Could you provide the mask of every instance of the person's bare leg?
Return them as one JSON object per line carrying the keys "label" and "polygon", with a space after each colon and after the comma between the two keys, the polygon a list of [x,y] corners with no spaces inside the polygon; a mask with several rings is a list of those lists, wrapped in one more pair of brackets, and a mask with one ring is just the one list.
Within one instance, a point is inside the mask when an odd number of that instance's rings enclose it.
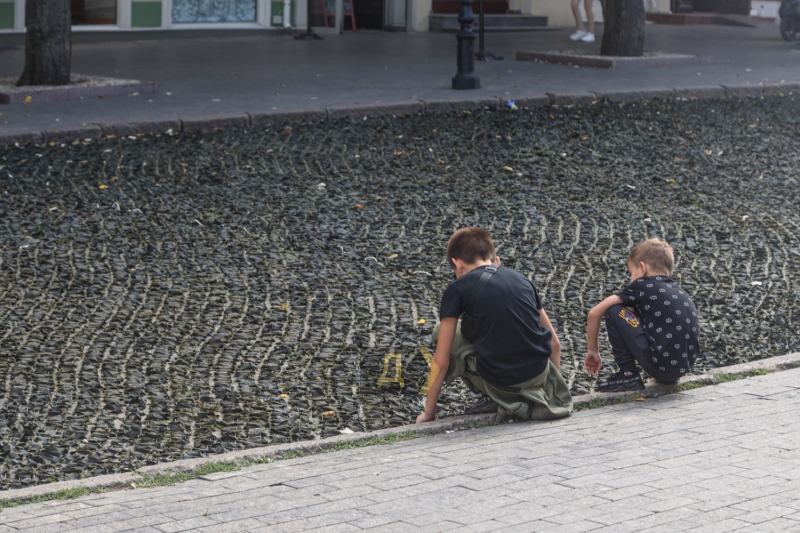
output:
{"label": "person's bare leg", "polygon": [[579,0],[571,0],[571,6],[574,17],[576,22],[576,26],[577,30],[581,31],[585,31],[579,7]]}
{"label": "person's bare leg", "polygon": [[593,4],[593,0],[584,0],[584,5],[587,16],[587,24],[589,34],[594,34],[594,25]]}

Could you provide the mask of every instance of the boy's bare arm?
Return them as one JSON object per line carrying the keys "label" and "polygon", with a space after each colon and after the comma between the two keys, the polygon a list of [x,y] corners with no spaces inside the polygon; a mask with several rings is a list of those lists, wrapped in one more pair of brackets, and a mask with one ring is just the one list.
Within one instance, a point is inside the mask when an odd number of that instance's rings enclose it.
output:
{"label": "boy's bare arm", "polygon": [[551,353],[550,360],[560,371],[560,360],[561,346],[556,332],[548,316],[543,308],[539,310],[540,316],[540,323],[552,332],[551,345]]}
{"label": "boy's bare arm", "polygon": [[425,411],[417,417],[416,423],[420,423],[435,420],[436,414],[436,406],[441,389],[449,364],[451,350],[457,327],[457,318],[448,317],[441,320],[437,342],[428,383],[428,393],[426,403]]}
{"label": "boy's bare arm", "polygon": [[612,306],[622,304],[622,300],[617,295],[612,295],[603,300],[590,311],[587,318],[587,353],[584,366],[588,373],[593,376],[598,374],[602,364],[599,352],[599,331],[601,321],[607,310]]}

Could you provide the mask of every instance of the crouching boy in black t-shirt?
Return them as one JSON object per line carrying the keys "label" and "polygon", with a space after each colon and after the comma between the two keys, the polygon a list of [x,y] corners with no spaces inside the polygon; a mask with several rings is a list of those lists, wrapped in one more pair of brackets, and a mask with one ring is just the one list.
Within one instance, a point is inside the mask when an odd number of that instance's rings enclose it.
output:
{"label": "crouching boy in black t-shirt", "polygon": [[566,383],[560,373],[560,347],[557,336],[533,284],[522,274],[499,265],[492,239],[486,231],[474,226],[457,230],[450,238],[447,248],[447,260],[454,270],[457,279],[448,286],[442,298],[440,310],[440,323],[433,332],[432,342],[437,344],[428,383],[429,387],[425,411],[416,418],[418,423],[434,420],[437,400],[443,383],[449,383],[460,376],[473,392],[481,392],[485,397],[469,413],[498,411],[498,421],[513,416],[525,419],[550,419],[568,416],[572,408],[572,400]]}
{"label": "crouching boy in black t-shirt", "polygon": [[631,275],[630,284],[620,293],[608,297],[589,312],[587,323],[587,354],[584,366],[590,375],[597,375],[602,364],[598,348],[598,338],[601,319],[605,317],[608,336],[619,371],[596,389],[601,392],[643,390],[644,385],[636,366],[637,362],[647,374],[660,383],[672,383],[691,371],[699,353],[699,327],[696,307],[686,292],[670,278],[674,267],[673,247],[654,237],[643,242],[633,249],[627,261],[627,267]]}

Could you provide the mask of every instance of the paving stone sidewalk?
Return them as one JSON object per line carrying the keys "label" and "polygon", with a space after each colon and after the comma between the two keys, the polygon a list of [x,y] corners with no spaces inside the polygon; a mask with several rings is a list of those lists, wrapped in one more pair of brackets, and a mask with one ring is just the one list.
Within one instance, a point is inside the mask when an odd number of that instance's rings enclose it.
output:
{"label": "paving stone sidewalk", "polygon": [[5,509],[0,515],[0,532],[104,532],[133,531],[145,533],[204,532],[355,531],[424,531],[603,532],[740,532],[800,531],[800,368],[698,389],[673,395],[577,413],[563,421],[513,424],[451,433],[393,444],[305,457],[205,477],[176,486],[105,493],[70,501],[54,501]]}
{"label": "paving stone sidewalk", "polygon": [[[598,50],[600,44],[573,43],[568,37],[572,30],[488,34],[486,44],[487,50],[506,57],[505,61],[477,62],[475,69],[483,85],[476,91],[454,91],[449,87],[456,68],[456,41],[453,34],[363,32],[326,37],[324,41],[297,41],[287,37],[253,36],[146,41],[82,43],[73,46],[73,72],[158,82],[161,90],[155,94],[0,106],[0,134],[11,132],[48,131],[51,140],[57,139],[60,130],[86,129],[86,138],[102,134],[96,124],[156,123],[156,131],[181,128],[180,119],[191,121],[190,127],[199,128],[203,119],[225,116],[229,125],[248,123],[250,117],[273,113],[330,112],[332,117],[353,106],[411,105],[401,113],[419,112],[420,101],[438,104],[468,100],[520,100],[533,95],[619,91],[677,87],[690,88],[797,81],[800,61],[797,44],[782,41],[777,27],[744,28],[725,26],[670,26],[646,25],[646,50],[708,57],[710,64],[622,70],[571,67],[513,60],[517,51]],[[0,35],[0,77],[17,77],[24,67],[24,51],[15,35]]]}

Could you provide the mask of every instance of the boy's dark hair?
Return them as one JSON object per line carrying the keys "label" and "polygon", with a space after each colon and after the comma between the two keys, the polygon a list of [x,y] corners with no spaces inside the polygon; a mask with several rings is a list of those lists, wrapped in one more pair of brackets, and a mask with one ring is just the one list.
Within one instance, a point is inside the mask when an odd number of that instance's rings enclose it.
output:
{"label": "boy's dark hair", "polygon": [[643,262],[656,271],[664,272],[671,277],[674,267],[674,261],[673,248],[667,243],[657,238],[652,238],[642,242],[633,249],[628,257],[627,264],[638,265],[639,262]]}
{"label": "boy's dark hair", "polygon": [[494,260],[495,256],[495,248],[491,237],[487,231],[477,227],[466,227],[458,230],[450,237],[447,247],[447,261],[452,267],[454,258],[458,258],[468,264],[473,264],[479,260]]}

